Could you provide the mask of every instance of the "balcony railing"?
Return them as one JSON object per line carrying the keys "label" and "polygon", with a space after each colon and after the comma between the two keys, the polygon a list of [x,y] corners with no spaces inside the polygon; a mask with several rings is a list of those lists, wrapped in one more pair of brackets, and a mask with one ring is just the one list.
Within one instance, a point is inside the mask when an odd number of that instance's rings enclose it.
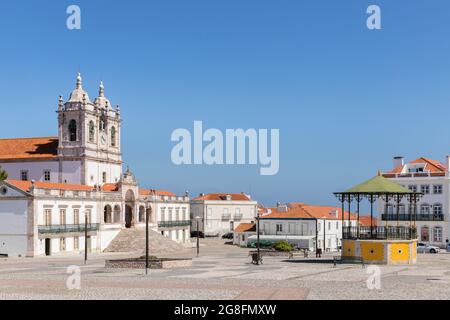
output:
{"label": "balcony railing", "polygon": [[222,220],[230,220],[231,219],[231,215],[229,214],[222,214]]}
{"label": "balcony railing", "polygon": [[238,220],[236,221],[242,220],[243,216],[243,214],[235,214],[234,216],[234,220]]}
{"label": "balcony railing", "polygon": [[[414,215],[406,214],[399,214],[398,219],[398,221],[444,221],[444,214],[418,214]],[[395,214],[382,214],[382,220],[385,221],[397,221],[397,215]]]}
{"label": "balcony railing", "polygon": [[42,226],[38,226],[38,232],[41,234],[63,233],[74,233],[85,232],[86,230],[86,225],[87,227],[87,231],[98,231],[99,229],[99,224],[76,224],[78,225],[71,224],[67,224],[65,225],[56,225]]}
{"label": "balcony railing", "polygon": [[367,239],[390,240],[409,240],[417,238],[417,231],[415,227],[393,226],[384,227],[380,226],[374,227],[364,227],[362,226],[358,227],[343,227],[343,239]]}
{"label": "balcony railing", "polygon": [[160,228],[164,228],[179,227],[190,226],[191,222],[190,220],[183,220],[179,221],[162,221],[158,222],[158,227]]}

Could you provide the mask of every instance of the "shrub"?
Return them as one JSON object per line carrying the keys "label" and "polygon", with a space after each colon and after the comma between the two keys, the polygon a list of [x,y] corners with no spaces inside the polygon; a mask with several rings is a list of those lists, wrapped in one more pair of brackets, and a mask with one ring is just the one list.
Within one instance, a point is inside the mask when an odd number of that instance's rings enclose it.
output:
{"label": "shrub", "polygon": [[294,250],[294,246],[288,242],[286,241],[279,241],[273,245],[273,248],[278,251],[286,252]]}

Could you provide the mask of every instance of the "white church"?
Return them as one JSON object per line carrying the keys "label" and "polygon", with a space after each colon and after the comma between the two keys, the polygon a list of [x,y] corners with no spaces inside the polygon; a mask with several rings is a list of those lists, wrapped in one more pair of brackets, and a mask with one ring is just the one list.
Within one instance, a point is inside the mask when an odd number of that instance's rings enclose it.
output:
{"label": "white church", "polygon": [[186,245],[190,243],[190,225],[189,198],[187,194],[179,196],[167,191],[140,188],[132,173],[128,170],[122,173],[121,138],[121,115],[119,107],[114,107],[105,96],[103,83],[100,84],[98,96],[92,102],[83,87],[81,75],[78,74],[75,88],[65,103],[60,96],[58,108],[58,137],[0,139],[0,165],[8,174],[8,179],[0,182],[0,255],[30,257],[46,255],[74,254],[84,251],[86,241],[89,252],[104,252],[120,233],[130,229],[141,229],[145,227],[146,212],[149,216],[149,222],[151,229],[176,242]]}

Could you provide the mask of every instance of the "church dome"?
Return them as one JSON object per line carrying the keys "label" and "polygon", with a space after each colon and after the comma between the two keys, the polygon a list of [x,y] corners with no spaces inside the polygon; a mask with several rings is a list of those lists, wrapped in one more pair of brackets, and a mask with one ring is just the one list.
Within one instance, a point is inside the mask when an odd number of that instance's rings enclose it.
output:
{"label": "church dome", "polygon": [[82,74],[78,73],[77,78],[76,89],[71,92],[68,102],[83,102],[84,96],[86,100],[86,102],[90,102],[89,97],[87,93],[82,87],[82,80],[81,75]]}
{"label": "church dome", "polygon": [[104,107],[106,108],[111,107],[111,104],[109,100],[105,97],[104,92],[104,86],[103,81],[101,81],[99,89],[99,96],[95,98],[94,103],[95,104],[100,107]]}

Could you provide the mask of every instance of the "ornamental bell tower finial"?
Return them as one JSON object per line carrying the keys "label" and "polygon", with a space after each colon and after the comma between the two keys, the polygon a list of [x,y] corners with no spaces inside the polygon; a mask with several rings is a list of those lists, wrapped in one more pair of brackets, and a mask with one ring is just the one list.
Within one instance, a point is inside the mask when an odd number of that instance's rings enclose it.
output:
{"label": "ornamental bell tower finial", "polygon": [[81,89],[82,87],[82,79],[81,74],[82,73],[78,72],[77,77],[76,87],[77,89]]}
{"label": "ornamental bell tower finial", "polygon": [[99,91],[99,97],[104,97],[104,86],[103,81],[100,82]]}

